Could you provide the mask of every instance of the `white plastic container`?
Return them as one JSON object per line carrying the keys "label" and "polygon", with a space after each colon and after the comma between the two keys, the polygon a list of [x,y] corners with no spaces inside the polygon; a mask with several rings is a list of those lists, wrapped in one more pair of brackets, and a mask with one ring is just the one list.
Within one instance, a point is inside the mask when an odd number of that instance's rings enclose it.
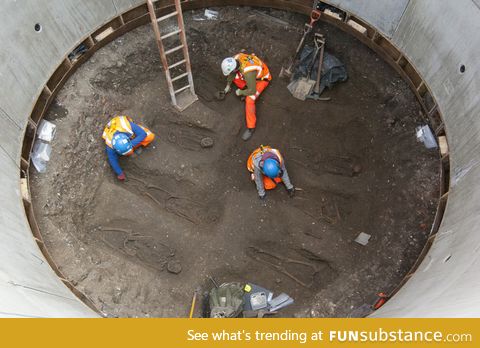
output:
{"label": "white plastic container", "polygon": [[428,125],[423,125],[425,126],[420,126],[416,128],[416,132],[417,140],[418,140],[424,143],[425,147],[429,149],[433,149],[438,147],[437,142],[433,133]]}
{"label": "white plastic container", "polygon": [[46,173],[47,164],[50,159],[51,151],[52,149],[50,144],[46,143],[41,140],[37,139],[34,144],[31,159],[34,166],[38,172],[42,173]]}
{"label": "white plastic container", "polygon": [[42,119],[37,129],[37,138],[46,142],[50,142],[54,139],[56,131],[56,125],[50,122]]}
{"label": "white plastic container", "polygon": [[220,12],[212,10],[208,9],[205,9],[204,16],[209,20],[217,20]]}

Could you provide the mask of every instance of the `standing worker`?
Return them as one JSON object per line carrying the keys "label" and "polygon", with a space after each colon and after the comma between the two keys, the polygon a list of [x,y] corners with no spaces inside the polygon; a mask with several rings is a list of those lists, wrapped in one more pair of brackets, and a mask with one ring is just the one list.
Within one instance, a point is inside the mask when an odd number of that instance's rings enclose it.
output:
{"label": "standing worker", "polygon": [[224,59],[221,64],[222,72],[227,78],[227,85],[224,91],[226,95],[230,91],[232,81],[239,88],[235,91],[237,96],[245,97],[246,129],[242,136],[243,141],[248,140],[252,135],[256,126],[256,108],[255,104],[256,100],[263,91],[268,85],[271,79],[271,75],[266,64],[261,61],[254,53],[249,54],[239,53],[233,57],[229,57]]}
{"label": "standing worker", "polygon": [[126,176],[119,164],[119,156],[129,156],[135,153],[139,154],[140,152],[138,148],[141,146],[146,147],[154,140],[155,136],[149,129],[133,122],[131,118],[127,116],[116,116],[109,121],[104,130],[102,137],[105,140],[107,156],[110,164],[115,173],[120,181],[126,181]]}
{"label": "standing worker", "polygon": [[252,152],[247,161],[247,168],[251,175],[251,179],[255,181],[256,186],[260,199],[265,199],[266,195],[266,190],[271,190],[275,188],[279,182],[283,182],[290,197],[294,197],[295,189],[290,181],[283,158],[279,151],[268,146],[261,146]]}

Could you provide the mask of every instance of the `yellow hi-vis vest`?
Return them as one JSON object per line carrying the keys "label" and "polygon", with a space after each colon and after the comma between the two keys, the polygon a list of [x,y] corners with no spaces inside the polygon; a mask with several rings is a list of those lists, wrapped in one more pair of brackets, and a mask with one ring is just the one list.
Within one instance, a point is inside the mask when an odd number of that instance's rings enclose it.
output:
{"label": "yellow hi-vis vest", "polygon": [[127,116],[116,116],[109,121],[104,130],[102,137],[105,141],[106,145],[113,149],[112,143],[112,139],[114,135],[117,131],[120,132],[127,133],[133,137],[134,133],[129,122],[133,122],[131,118]]}
{"label": "yellow hi-vis vest", "polygon": [[261,61],[255,54],[251,54],[239,53],[234,58],[240,63],[239,72],[244,79],[244,74],[253,71],[257,71],[256,80],[266,80],[271,81],[271,75],[268,68],[266,64]]}
{"label": "yellow hi-vis vest", "polygon": [[267,152],[271,152],[275,154],[278,158],[281,166],[283,163],[283,158],[279,151],[276,149],[274,149],[269,146],[264,146],[262,145],[251,153],[247,161],[247,167],[248,171],[253,173],[254,171],[254,163],[253,159],[258,155],[262,155]]}

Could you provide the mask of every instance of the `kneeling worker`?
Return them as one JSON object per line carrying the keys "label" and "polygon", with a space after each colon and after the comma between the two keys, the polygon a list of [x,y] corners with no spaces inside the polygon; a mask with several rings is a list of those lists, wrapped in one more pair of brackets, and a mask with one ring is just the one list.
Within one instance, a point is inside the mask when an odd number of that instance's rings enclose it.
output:
{"label": "kneeling worker", "polygon": [[252,173],[251,177],[255,182],[260,199],[264,199],[266,196],[266,190],[274,189],[278,183],[283,182],[290,197],[294,197],[295,189],[290,181],[284,162],[283,158],[279,151],[268,146],[261,146],[252,152],[247,161],[247,170]]}
{"label": "kneeling worker", "polygon": [[126,177],[124,172],[119,165],[119,156],[129,156],[133,154],[135,150],[141,146],[146,147],[154,140],[155,136],[150,130],[145,127],[135,124],[129,116],[116,116],[109,121],[104,130],[102,137],[105,141],[107,155],[111,166],[120,181],[124,181]]}
{"label": "kneeling worker", "polygon": [[224,91],[226,94],[230,91],[232,82],[237,86],[236,95],[241,97],[245,97],[245,102],[246,124],[247,128],[241,138],[246,141],[252,136],[256,126],[256,108],[255,104],[256,100],[268,85],[271,79],[271,75],[266,64],[259,59],[255,54],[251,54],[239,53],[233,57],[229,57],[224,59],[221,64],[222,72],[227,78],[227,85]]}

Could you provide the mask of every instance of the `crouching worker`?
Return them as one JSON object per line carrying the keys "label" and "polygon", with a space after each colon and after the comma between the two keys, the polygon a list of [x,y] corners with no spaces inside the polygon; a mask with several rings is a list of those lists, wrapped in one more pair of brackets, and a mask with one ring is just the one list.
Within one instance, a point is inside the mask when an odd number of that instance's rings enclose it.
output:
{"label": "crouching worker", "polygon": [[224,90],[225,94],[230,92],[232,82],[237,86],[236,95],[241,97],[245,97],[245,105],[246,129],[242,136],[243,141],[248,140],[252,135],[256,127],[256,101],[264,90],[269,84],[272,77],[266,64],[262,61],[254,54],[239,53],[233,57],[229,57],[224,59],[221,64],[222,72],[227,78],[227,84]]}
{"label": "crouching worker", "polygon": [[266,195],[266,190],[273,190],[279,183],[283,182],[290,197],[294,197],[295,189],[290,181],[283,158],[279,151],[268,146],[261,146],[252,152],[247,161],[247,169],[251,173],[251,178],[255,183],[260,199],[265,199]]}
{"label": "crouching worker", "polygon": [[127,177],[119,164],[119,156],[129,156],[135,153],[140,153],[137,149],[141,146],[146,147],[154,140],[155,136],[150,130],[145,127],[135,124],[129,116],[116,116],[109,121],[104,130],[102,137],[105,141],[106,145],[106,150],[109,162],[117,177],[120,181],[124,181]]}

